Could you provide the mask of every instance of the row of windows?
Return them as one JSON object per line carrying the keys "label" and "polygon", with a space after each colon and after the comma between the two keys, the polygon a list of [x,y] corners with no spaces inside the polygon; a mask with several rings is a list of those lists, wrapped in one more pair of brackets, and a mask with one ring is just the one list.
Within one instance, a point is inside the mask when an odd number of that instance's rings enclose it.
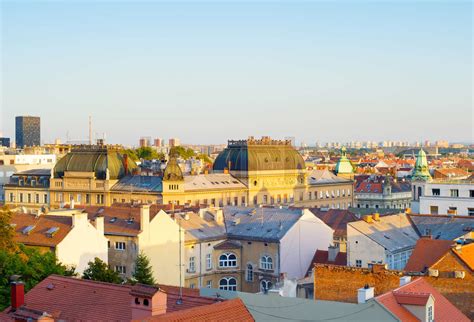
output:
{"label": "row of windows", "polygon": [[[455,198],[459,197],[459,189],[450,189],[449,192],[449,196],[451,197],[455,197]],[[433,188],[432,191],[432,196],[441,196],[441,189],[439,188]],[[470,198],[474,198],[474,190],[469,190],[469,196]],[[421,195],[421,187],[419,187],[419,195]]]}
{"label": "row of windows", "polygon": [[[47,204],[48,202],[48,195],[44,194],[42,198],[41,198],[40,194],[25,193],[19,193],[18,197],[18,202],[21,203],[26,203]],[[14,203],[15,202],[15,195],[14,193],[10,193],[9,198],[10,202]]]}
{"label": "row of windows", "polygon": [[[430,214],[434,215],[438,215],[439,213],[439,207],[437,206],[430,206]],[[458,210],[458,208],[453,206],[450,206],[447,210],[448,213],[457,214]],[[470,216],[474,216],[474,208],[467,208],[467,215]]]}
{"label": "row of windows", "polygon": [[[233,253],[224,253],[219,256],[219,260],[218,264],[219,268],[232,268],[237,267],[237,256]],[[265,270],[273,270],[273,260],[271,256],[267,255],[263,255],[260,259],[260,269]],[[189,258],[188,268],[188,272],[192,273],[196,271],[196,261],[194,256]],[[206,254],[206,270],[212,269],[212,254]],[[250,263],[247,267],[248,270],[250,266],[251,273],[253,276],[253,268]],[[125,242],[123,246],[125,250]]]}
{"label": "row of windows", "polygon": [[[224,290],[233,291],[237,291],[237,282],[236,278],[232,277],[223,277],[223,278],[219,280],[219,289]],[[260,281],[260,291],[264,293],[265,293],[270,289],[272,288],[272,282],[269,280],[264,279]],[[212,281],[207,281],[206,287],[211,288],[212,286]]]}
{"label": "row of windows", "polygon": [[[195,205],[198,206],[202,204],[205,205],[213,205],[217,206],[217,205],[221,207],[227,205],[237,206],[239,201],[239,197],[235,197],[231,198],[232,197],[228,197],[224,200],[225,199],[218,199],[214,198],[208,199],[201,199],[203,200],[198,199],[195,201]],[[246,199],[245,195],[240,197],[241,205],[243,205],[246,203]],[[192,204],[191,200],[188,200],[188,204]]]}
{"label": "row of windows", "polygon": [[[69,202],[73,201],[79,204],[90,204],[91,200],[91,196],[87,193],[83,195],[78,193],[75,197],[73,193],[69,193],[68,196]],[[96,194],[95,197],[96,204],[104,204],[104,194]],[[55,194],[55,202],[64,202],[64,194],[62,193],[59,193]]]}
{"label": "row of windows", "polygon": [[[409,204],[407,203],[403,204],[400,204],[391,206],[386,204],[385,209],[404,209],[409,208]],[[357,208],[373,208],[377,209],[382,208],[377,204],[374,206],[376,207],[372,207],[368,204],[359,204],[358,202],[357,207]]]}

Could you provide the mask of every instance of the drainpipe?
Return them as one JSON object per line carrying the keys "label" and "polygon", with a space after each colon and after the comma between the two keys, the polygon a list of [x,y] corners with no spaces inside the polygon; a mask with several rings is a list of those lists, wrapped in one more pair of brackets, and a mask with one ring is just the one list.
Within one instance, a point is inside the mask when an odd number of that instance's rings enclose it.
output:
{"label": "drainpipe", "polygon": [[202,286],[202,243],[203,242],[199,243],[199,275],[199,282],[198,284],[200,289]]}

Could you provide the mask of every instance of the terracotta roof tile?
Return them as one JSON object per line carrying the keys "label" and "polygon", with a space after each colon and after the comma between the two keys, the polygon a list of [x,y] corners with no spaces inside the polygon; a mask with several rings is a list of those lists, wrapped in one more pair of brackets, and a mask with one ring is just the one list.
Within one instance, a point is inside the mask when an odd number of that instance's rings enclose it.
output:
{"label": "terracotta roof tile", "polygon": [[[403,321],[419,321],[415,317],[398,302],[399,299],[403,302],[414,302],[421,303],[420,298],[424,296],[424,294],[429,294],[434,297],[434,312],[436,321],[470,321],[467,317],[426,281],[422,278],[419,278],[394,290],[381,295],[375,298],[377,301],[384,306]],[[407,300],[411,293],[413,299]]]}
{"label": "terracotta roof tile", "polygon": [[428,268],[435,264],[439,260],[450,251],[453,241],[445,240],[439,240],[427,238],[420,238],[417,242],[413,251],[406,265],[404,270],[408,272],[424,272]]}
{"label": "terracotta roof tile", "polygon": [[240,298],[237,298],[238,299],[232,299],[224,302],[220,302],[208,305],[189,309],[177,312],[156,316],[150,317],[144,321],[243,321],[255,321]]}
{"label": "terracotta roof tile", "polygon": [[309,210],[317,217],[325,223],[334,230],[334,235],[337,237],[347,237],[347,223],[356,221],[360,220],[353,213],[347,210],[338,209],[334,209],[322,210],[319,208],[310,208]]}
{"label": "terracotta roof tile", "polygon": [[470,269],[474,271],[474,243],[469,244],[461,246],[460,248],[454,248],[453,251]]}
{"label": "terracotta roof tile", "polygon": [[[13,215],[11,223],[15,225],[15,241],[27,245],[54,247],[58,245],[66,236],[72,228],[72,218],[68,216],[56,216],[44,215],[38,216],[30,214],[17,214],[19,213]],[[52,235],[46,233],[54,226],[60,229]],[[34,227],[28,234],[22,232],[29,226]]]}

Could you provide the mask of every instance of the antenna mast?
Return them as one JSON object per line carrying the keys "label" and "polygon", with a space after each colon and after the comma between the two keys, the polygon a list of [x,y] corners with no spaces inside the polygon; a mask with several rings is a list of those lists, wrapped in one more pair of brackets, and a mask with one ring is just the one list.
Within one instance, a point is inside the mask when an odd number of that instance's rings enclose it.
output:
{"label": "antenna mast", "polygon": [[92,145],[92,118],[90,114],[89,117],[89,145]]}

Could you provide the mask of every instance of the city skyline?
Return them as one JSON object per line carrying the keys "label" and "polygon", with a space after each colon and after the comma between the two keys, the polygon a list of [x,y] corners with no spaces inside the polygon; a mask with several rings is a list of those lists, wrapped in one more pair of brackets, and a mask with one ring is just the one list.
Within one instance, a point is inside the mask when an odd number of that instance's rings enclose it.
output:
{"label": "city skyline", "polygon": [[2,99],[0,115],[0,132],[14,139],[14,117],[20,115],[41,116],[43,143],[52,142],[56,139],[88,140],[88,116],[93,115],[93,133],[106,134],[107,142],[136,145],[139,137],[179,137],[184,144],[219,144],[231,139],[244,139],[249,136],[296,137],[298,143],[397,140],[408,142],[445,139],[451,142],[473,142],[472,93],[472,54],[471,3],[373,3],[353,2],[342,5],[336,3],[202,4],[178,3],[58,3],[8,2],[1,3],[2,25]]}

